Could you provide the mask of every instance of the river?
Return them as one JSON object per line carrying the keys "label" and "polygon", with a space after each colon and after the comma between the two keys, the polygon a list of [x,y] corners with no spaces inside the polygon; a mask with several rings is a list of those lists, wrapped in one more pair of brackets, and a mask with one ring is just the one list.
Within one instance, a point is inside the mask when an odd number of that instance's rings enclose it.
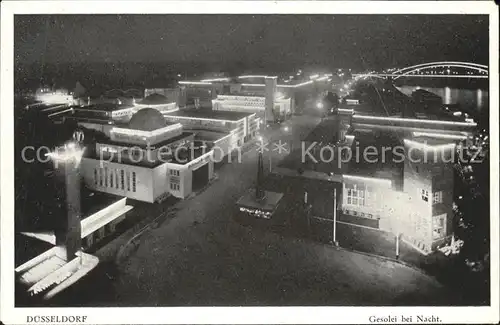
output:
{"label": "river", "polygon": [[488,112],[489,108],[489,91],[482,89],[470,89],[447,87],[430,87],[404,85],[402,86],[396,87],[403,93],[409,96],[416,90],[421,89],[431,92],[441,97],[444,104],[457,104],[466,111],[477,115],[481,115]]}

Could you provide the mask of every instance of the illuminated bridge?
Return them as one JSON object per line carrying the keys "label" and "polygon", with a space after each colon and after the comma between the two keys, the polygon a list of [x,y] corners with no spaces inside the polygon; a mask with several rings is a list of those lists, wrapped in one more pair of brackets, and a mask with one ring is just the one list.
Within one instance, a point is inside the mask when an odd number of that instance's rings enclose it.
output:
{"label": "illuminated bridge", "polygon": [[434,78],[458,78],[481,79],[486,79],[489,77],[488,70],[488,66],[469,62],[445,61],[440,61],[438,62],[433,62],[415,65],[400,69],[387,70],[386,72],[382,73],[373,72],[358,74],[353,74],[353,78],[369,78],[373,77],[382,79],[391,78],[395,80],[402,77],[416,77],[423,78],[421,77]]}

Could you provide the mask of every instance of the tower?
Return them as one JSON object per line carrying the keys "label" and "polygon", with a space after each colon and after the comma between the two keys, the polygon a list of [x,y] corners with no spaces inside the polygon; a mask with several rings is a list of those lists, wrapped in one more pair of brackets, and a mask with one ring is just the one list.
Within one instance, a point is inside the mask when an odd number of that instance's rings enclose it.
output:
{"label": "tower", "polygon": [[81,183],[79,170],[80,162],[83,152],[76,144],[72,143],[62,148],[60,148],[54,152],[49,154],[54,163],[57,187],[58,188],[57,195],[59,201],[62,208],[62,212],[59,216],[58,225],[55,231],[56,239],[56,245],[64,248],[65,256],[62,257],[67,261],[72,260],[81,247],[81,213],[80,190]]}
{"label": "tower", "polygon": [[454,183],[453,174],[453,162],[455,143],[449,141],[429,139],[419,141],[404,139],[405,145],[406,157],[404,165],[404,190],[412,199],[411,213],[409,217],[413,222],[406,230],[410,237],[411,241],[425,251],[430,251],[445,241],[452,234],[452,212]]}

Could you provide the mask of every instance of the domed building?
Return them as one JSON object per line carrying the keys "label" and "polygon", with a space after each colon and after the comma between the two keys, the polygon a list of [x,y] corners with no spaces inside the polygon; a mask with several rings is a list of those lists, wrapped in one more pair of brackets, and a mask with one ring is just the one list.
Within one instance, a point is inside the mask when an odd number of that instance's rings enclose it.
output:
{"label": "domed building", "polygon": [[166,126],[166,121],[162,113],[156,109],[150,107],[141,109],[134,114],[132,116],[128,124],[129,128],[132,129],[144,131],[153,131],[157,129],[160,129]]}
{"label": "domed building", "polygon": [[168,123],[162,113],[154,108],[148,107],[139,110],[133,114],[127,123],[120,124],[106,125],[109,130],[105,132],[108,138],[95,144],[94,156],[82,158],[82,172],[84,181],[87,187],[94,190],[148,202],[160,201],[170,195],[182,198],[186,197],[199,188],[205,186],[213,176],[213,151],[209,148],[194,148],[194,133],[185,131],[181,123]]}

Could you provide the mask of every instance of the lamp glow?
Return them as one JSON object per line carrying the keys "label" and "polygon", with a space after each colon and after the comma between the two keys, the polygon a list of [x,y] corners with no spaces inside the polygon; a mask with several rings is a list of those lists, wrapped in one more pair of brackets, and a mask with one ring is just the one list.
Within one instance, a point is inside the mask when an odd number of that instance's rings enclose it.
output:
{"label": "lamp glow", "polygon": [[343,175],[344,180],[345,179],[348,179],[362,181],[370,182],[391,186],[392,183],[391,180],[379,178],[365,177],[358,176],[352,175]]}
{"label": "lamp glow", "polygon": [[406,139],[404,139],[405,144],[409,145],[410,146],[422,149],[426,151],[432,150],[433,151],[449,149],[451,149],[455,148],[455,143],[451,143],[440,145],[428,145],[428,144],[415,141]]}
{"label": "lamp glow", "polygon": [[385,117],[373,116],[359,115],[355,115],[354,118],[356,119],[377,120],[381,121],[406,122],[412,122],[425,124],[426,123],[441,125],[447,125],[468,126],[475,126],[476,124],[477,123],[460,122],[448,121],[444,121],[424,119],[399,118]]}
{"label": "lamp glow", "polygon": [[461,140],[463,140],[467,139],[467,136],[463,135],[446,134],[442,133],[422,132],[413,132],[413,136],[418,137],[429,137],[446,139]]}
{"label": "lamp glow", "polygon": [[177,83],[184,85],[211,85],[213,84],[209,82],[195,81],[180,81]]}
{"label": "lamp glow", "polygon": [[62,162],[67,162],[71,160],[75,160],[77,165],[78,166],[84,153],[85,148],[81,148],[74,143],[70,142],[61,147],[56,148],[53,152],[47,153],[46,156],[52,159],[56,164]]}

